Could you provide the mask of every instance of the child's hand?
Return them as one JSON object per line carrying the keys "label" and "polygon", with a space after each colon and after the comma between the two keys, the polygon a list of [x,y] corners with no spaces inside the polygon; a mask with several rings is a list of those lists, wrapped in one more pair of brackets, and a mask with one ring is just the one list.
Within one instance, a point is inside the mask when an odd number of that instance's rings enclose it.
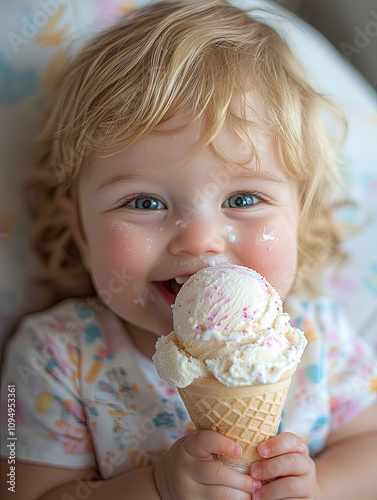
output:
{"label": "child's hand", "polygon": [[262,481],[263,485],[253,496],[253,500],[265,500],[298,499],[314,500],[318,494],[317,489],[316,469],[314,461],[310,457],[306,446],[303,440],[295,434],[286,432],[269,439],[258,447],[258,451],[265,459],[253,464],[250,470],[251,476],[256,480]]}
{"label": "child's hand", "polygon": [[243,474],[223,464],[213,461],[213,453],[238,458],[241,450],[232,440],[214,431],[203,430],[193,432],[188,436],[177,441],[169,450],[166,455],[159,460],[155,467],[155,480],[158,492],[162,500],[207,500],[211,498],[218,500],[250,500],[253,492],[262,485],[259,481],[255,481],[247,474]]}

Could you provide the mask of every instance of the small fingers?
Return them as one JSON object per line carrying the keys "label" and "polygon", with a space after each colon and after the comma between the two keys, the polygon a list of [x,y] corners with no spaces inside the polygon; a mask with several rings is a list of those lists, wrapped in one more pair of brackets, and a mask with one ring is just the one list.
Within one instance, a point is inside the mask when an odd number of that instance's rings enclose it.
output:
{"label": "small fingers", "polygon": [[[221,500],[250,500],[251,498],[250,493],[222,486],[212,486],[208,491],[207,495],[204,497],[199,497],[201,498]],[[196,500],[197,497],[192,497]]]}
{"label": "small fingers", "polygon": [[202,459],[212,459],[214,454],[227,456],[233,458],[239,458],[242,454],[242,449],[233,440],[214,431],[206,430],[202,430],[200,431],[196,431],[187,436],[183,442],[186,450],[192,457]]}
{"label": "small fingers", "polygon": [[250,475],[241,473],[226,465],[211,461],[203,465],[197,470],[196,477],[197,482],[208,485],[221,485],[245,492],[249,494],[253,493],[262,486],[261,482],[253,479]]}
{"label": "small fingers", "polygon": [[297,477],[284,477],[271,482],[262,486],[253,496],[253,500],[297,500],[301,498],[307,498],[311,495],[312,491],[309,491],[307,483],[301,475]]}
{"label": "small fingers", "polygon": [[258,446],[258,451],[263,458],[269,458],[274,457],[288,453],[307,453],[307,447],[303,439],[299,436],[293,433],[286,432],[271,438]]}
{"label": "small fingers", "polygon": [[266,460],[262,460],[252,465],[250,472],[252,477],[257,480],[264,481],[268,481],[283,476],[296,476],[305,474],[309,472],[312,466],[312,460],[306,455],[295,453],[290,453],[288,454]]}

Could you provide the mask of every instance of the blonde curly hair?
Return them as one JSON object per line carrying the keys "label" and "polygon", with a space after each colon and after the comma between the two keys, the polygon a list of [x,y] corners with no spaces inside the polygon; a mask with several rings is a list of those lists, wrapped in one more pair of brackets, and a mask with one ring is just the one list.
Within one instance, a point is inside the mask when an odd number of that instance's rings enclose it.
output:
{"label": "blonde curly hair", "polygon": [[[281,165],[300,184],[301,212],[298,240],[298,284],[309,286],[326,260],[337,253],[340,240],[339,228],[334,219],[331,192],[340,179],[335,146],[322,122],[337,111],[330,102],[312,88],[286,43],[274,30],[261,21],[257,11],[246,12],[232,6],[225,0],[189,0],[157,3],[134,11],[90,41],[69,63],[60,76],[51,99],[51,104],[42,136],[44,153],[33,177],[29,192],[34,222],[34,245],[44,264],[43,278],[59,297],[94,293],[89,276],[82,263],[71,233],[60,212],[59,202],[63,197],[75,197],[75,183],[80,170],[89,166],[91,155],[109,156],[126,149],[178,113],[183,113],[189,117],[187,126],[200,119],[205,126],[197,148],[209,147],[226,161],[214,144],[214,139],[225,122],[249,145],[251,155],[257,159],[257,145],[252,143],[248,129],[257,126],[273,136]],[[247,92],[254,92],[264,109],[255,124],[247,118]],[[232,106],[234,96],[241,104],[241,112]]]}

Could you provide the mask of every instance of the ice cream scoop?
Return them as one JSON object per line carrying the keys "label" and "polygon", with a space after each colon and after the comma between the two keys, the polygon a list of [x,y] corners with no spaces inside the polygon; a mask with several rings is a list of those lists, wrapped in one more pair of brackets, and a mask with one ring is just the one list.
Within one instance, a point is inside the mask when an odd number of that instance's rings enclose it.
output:
{"label": "ice cream scoop", "polygon": [[228,387],[273,383],[281,379],[285,373],[291,372],[299,362],[307,342],[302,331],[289,325],[290,317],[284,310],[282,302],[278,294],[265,278],[253,270],[242,266],[228,265],[204,268],[192,276],[186,281],[177,295],[173,310],[173,331],[157,341],[155,354],[153,360],[160,376],[173,386],[186,387],[198,378],[214,378]]}

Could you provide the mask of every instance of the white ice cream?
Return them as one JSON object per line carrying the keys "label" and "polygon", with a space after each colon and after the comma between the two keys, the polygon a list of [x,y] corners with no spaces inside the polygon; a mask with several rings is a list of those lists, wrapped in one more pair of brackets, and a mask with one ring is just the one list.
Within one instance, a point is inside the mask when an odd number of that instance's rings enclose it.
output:
{"label": "white ice cream", "polygon": [[234,265],[226,265],[205,268],[189,278],[178,293],[173,309],[173,331],[157,341],[155,354],[153,359],[160,377],[172,385],[179,387],[185,387],[198,377],[215,378],[226,386],[240,386],[258,383],[273,383],[279,380],[299,363],[307,342],[302,331],[289,325],[290,316],[284,312],[282,302],[277,292],[263,277],[251,269]]}

